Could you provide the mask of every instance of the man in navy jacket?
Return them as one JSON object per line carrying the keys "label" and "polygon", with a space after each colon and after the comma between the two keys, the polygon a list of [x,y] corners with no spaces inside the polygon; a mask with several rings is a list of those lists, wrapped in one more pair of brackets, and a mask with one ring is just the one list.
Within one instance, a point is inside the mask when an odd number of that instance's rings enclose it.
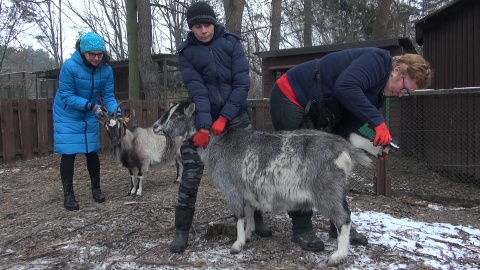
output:
{"label": "man in navy jacket", "polygon": [[[320,129],[347,137],[352,133],[359,133],[359,128],[366,124],[376,132],[372,144],[384,146],[388,145],[392,139],[384,118],[379,110],[384,104],[385,96],[405,96],[416,89],[428,87],[431,81],[432,74],[429,63],[421,56],[414,54],[408,54],[392,57],[387,51],[376,48],[358,48],[331,53],[319,59],[312,60],[298,65],[289,70],[277,80],[272,90],[270,102],[270,112],[275,130],[293,130],[303,128],[311,128]],[[293,211],[288,213],[292,220],[293,238],[304,250],[319,251],[324,249],[324,244],[313,232],[311,223],[312,211],[303,212],[299,211]],[[354,245],[367,245],[368,241],[366,237],[352,228],[350,235],[350,243]],[[337,238],[337,229],[331,223],[330,237]],[[346,211],[350,213],[346,197],[343,203]]]}
{"label": "man in navy jacket", "polygon": [[[189,97],[195,104],[196,116],[196,126],[198,131],[191,141],[185,141],[181,148],[184,169],[178,193],[178,204],[175,211],[175,222],[176,232],[170,247],[170,252],[181,253],[187,248],[188,235],[193,219],[198,188],[204,167],[196,151],[197,147],[207,147],[209,140],[210,131],[216,136],[231,128],[253,129],[247,113],[248,106],[247,97],[250,86],[249,65],[242,46],[240,37],[227,31],[223,26],[217,23],[215,14],[211,6],[204,2],[195,2],[187,10],[187,22],[190,29],[186,41],[179,47],[179,65],[183,81],[187,89]],[[259,211],[255,211],[255,234],[262,236],[272,236],[272,231],[264,225],[262,216]]]}

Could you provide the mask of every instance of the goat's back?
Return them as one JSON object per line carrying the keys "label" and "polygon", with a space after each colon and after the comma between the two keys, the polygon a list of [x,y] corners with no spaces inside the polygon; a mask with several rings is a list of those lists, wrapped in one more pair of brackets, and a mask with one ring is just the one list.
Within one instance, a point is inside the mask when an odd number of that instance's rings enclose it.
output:
{"label": "goat's back", "polygon": [[152,165],[169,161],[173,161],[175,155],[174,146],[175,148],[174,142],[170,142],[167,137],[161,134],[155,134],[152,127],[145,128],[135,128],[131,130],[134,136],[132,144],[133,148],[137,150],[136,152],[140,159],[149,159]]}
{"label": "goat's back", "polygon": [[[207,149],[199,151],[203,161],[210,170],[214,183],[223,191],[225,196],[233,201],[239,196],[244,196],[253,206],[266,211],[281,212],[297,209],[304,209],[319,206],[318,198],[331,198],[333,204],[340,203],[346,190],[347,178],[357,162],[364,165],[370,164],[370,160],[363,151],[355,148],[349,143],[339,136],[315,130],[305,130],[266,132],[250,131],[237,129],[212,138]],[[240,209],[241,205],[233,207]],[[330,208],[327,204],[326,209]]]}

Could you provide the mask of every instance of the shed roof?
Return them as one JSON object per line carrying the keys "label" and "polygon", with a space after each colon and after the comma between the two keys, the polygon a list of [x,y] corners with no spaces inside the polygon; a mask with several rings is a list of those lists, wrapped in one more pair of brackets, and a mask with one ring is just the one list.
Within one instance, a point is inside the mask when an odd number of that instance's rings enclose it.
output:
{"label": "shed roof", "polygon": [[328,52],[337,51],[354,48],[365,47],[373,47],[384,48],[386,49],[390,47],[403,47],[406,53],[418,53],[409,38],[401,38],[399,39],[388,39],[369,41],[363,41],[347,43],[339,44],[332,44],[298,48],[275,50],[255,53],[261,58],[266,58],[308,54],[323,52]]}
{"label": "shed roof", "polygon": [[[156,62],[161,66],[163,65],[163,61],[166,61],[166,66],[173,66],[178,67],[178,56],[173,54],[156,54],[152,55],[152,59]],[[55,79],[59,76],[60,69],[54,69],[50,70],[40,71],[34,72],[37,78],[46,78]],[[123,71],[128,72],[129,60],[127,59],[125,60],[111,61],[110,65],[114,71]]]}

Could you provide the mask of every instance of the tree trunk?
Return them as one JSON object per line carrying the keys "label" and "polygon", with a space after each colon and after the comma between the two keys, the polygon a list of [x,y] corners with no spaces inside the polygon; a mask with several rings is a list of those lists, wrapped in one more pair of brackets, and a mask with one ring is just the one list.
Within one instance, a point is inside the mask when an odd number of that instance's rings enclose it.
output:
{"label": "tree trunk", "polygon": [[313,15],[312,4],[312,0],[304,0],[304,47],[310,47],[313,45],[312,42],[312,33]]}
{"label": "tree trunk", "polygon": [[243,13],[245,5],[246,0],[223,0],[226,20],[225,28],[231,32],[232,32],[238,35],[241,35],[242,27],[242,23]]}
{"label": "tree trunk", "polygon": [[271,33],[270,42],[270,50],[278,50],[279,48],[280,41],[281,35],[280,37],[281,25],[282,1],[281,0],[272,0],[272,6],[271,25],[272,29]]}
{"label": "tree trunk", "polygon": [[376,16],[375,23],[372,24],[372,40],[384,39],[388,37],[388,33],[387,28],[389,20],[390,9],[391,3],[392,5],[392,0],[378,0],[377,3],[377,7],[375,11]]}
{"label": "tree trunk", "polygon": [[138,59],[137,36],[137,8],[135,0],[127,0],[126,6],[127,20],[126,19],[127,25],[128,53],[129,65],[129,100],[139,100],[139,90],[140,84],[138,64]]}
{"label": "tree trunk", "polygon": [[161,99],[158,69],[158,65],[152,58],[152,22],[151,8],[148,0],[137,0],[138,22],[138,65],[140,73],[140,77],[145,95],[145,99]]}

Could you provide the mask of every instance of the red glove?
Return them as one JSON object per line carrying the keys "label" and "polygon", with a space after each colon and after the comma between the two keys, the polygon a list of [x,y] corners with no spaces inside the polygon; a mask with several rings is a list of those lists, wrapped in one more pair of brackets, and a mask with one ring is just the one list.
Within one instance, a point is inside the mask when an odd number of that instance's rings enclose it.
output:
{"label": "red glove", "polygon": [[373,142],[374,146],[385,146],[389,144],[392,140],[389,130],[386,125],[385,122],[381,123],[381,124],[374,128],[375,132],[375,136]]}
{"label": "red glove", "polygon": [[206,148],[209,142],[209,134],[208,130],[204,129],[200,129],[194,136],[193,138],[193,142],[195,146],[200,147]]}
{"label": "red glove", "polygon": [[223,132],[228,121],[227,119],[222,116],[220,116],[213,124],[211,128],[214,136],[218,136],[219,135]]}

